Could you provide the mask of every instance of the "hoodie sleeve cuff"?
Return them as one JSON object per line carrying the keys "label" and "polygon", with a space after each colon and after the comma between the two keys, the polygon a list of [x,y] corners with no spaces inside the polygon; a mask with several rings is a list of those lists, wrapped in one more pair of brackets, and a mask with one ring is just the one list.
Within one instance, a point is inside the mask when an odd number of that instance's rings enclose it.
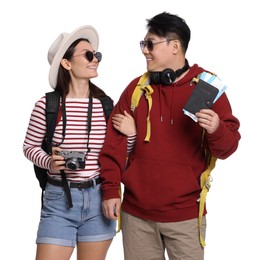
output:
{"label": "hoodie sleeve cuff", "polygon": [[102,200],[104,200],[102,201],[111,199],[116,198],[121,198],[120,194],[121,192],[121,188],[118,190],[114,189],[108,190],[104,190],[102,193]]}

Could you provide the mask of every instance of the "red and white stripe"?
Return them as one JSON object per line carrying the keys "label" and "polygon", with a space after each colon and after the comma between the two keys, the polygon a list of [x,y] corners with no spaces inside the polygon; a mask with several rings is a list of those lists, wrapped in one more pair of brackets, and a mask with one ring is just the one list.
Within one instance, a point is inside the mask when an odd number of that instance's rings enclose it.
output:
{"label": "red and white stripe", "polygon": [[[106,123],[102,106],[100,100],[93,98],[93,104],[91,130],[89,138],[89,145],[90,151],[86,156],[85,170],[83,169],[72,171],[66,171],[68,180],[78,182],[87,180],[100,174],[100,168],[98,162],[98,157],[105,139],[106,127]],[[66,98],[66,112],[67,116],[66,131],[65,137],[63,143],[59,146],[64,150],[83,151],[87,151],[88,134],[87,125],[87,116],[89,101],[89,99],[82,99]],[[23,148],[25,156],[32,162],[40,167],[48,169],[50,166],[51,156],[49,155],[41,149],[42,141],[46,132],[45,107],[46,98],[42,97],[35,105],[31,115],[24,143]],[[62,140],[62,117],[56,127],[53,140],[53,145],[60,143]],[[57,174],[50,172],[51,176],[59,178],[60,176]]]}

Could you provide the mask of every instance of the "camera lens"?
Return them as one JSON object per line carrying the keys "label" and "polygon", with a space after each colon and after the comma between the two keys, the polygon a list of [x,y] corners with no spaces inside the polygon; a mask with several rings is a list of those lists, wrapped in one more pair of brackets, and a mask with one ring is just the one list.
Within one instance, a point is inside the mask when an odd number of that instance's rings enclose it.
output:
{"label": "camera lens", "polygon": [[71,160],[72,161],[68,161],[66,164],[66,167],[71,170],[76,170],[78,167],[78,162],[76,165],[76,162],[75,162]]}

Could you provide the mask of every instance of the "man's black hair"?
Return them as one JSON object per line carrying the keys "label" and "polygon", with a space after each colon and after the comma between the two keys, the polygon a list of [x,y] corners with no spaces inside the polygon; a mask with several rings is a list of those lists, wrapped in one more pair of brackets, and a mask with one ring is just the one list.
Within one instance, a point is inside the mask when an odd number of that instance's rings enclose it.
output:
{"label": "man's black hair", "polygon": [[174,15],[167,12],[163,12],[159,14],[150,19],[147,19],[147,28],[150,33],[169,39],[173,39],[175,38],[179,40],[185,52],[187,51],[189,42],[190,41],[191,33],[189,26],[186,24],[185,20],[177,15]]}

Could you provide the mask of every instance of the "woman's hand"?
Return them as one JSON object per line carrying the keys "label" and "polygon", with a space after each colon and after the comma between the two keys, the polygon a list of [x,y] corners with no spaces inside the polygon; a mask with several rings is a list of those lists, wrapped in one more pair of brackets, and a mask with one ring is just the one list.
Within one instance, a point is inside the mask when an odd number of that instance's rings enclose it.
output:
{"label": "woman's hand", "polygon": [[66,169],[65,165],[65,161],[63,156],[59,155],[60,151],[62,151],[62,149],[58,147],[52,147],[51,165],[51,171],[55,173],[57,172],[58,173],[61,171],[59,170],[64,170]]}
{"label": "woman's hand", "polygon": [[134,135],[137,133],[134,119],[130,114],[125,111],[124,110],[124,114],[115,114],[112,118],[113,127],[117,130],[121,132],[123,134],[127,136]]}

